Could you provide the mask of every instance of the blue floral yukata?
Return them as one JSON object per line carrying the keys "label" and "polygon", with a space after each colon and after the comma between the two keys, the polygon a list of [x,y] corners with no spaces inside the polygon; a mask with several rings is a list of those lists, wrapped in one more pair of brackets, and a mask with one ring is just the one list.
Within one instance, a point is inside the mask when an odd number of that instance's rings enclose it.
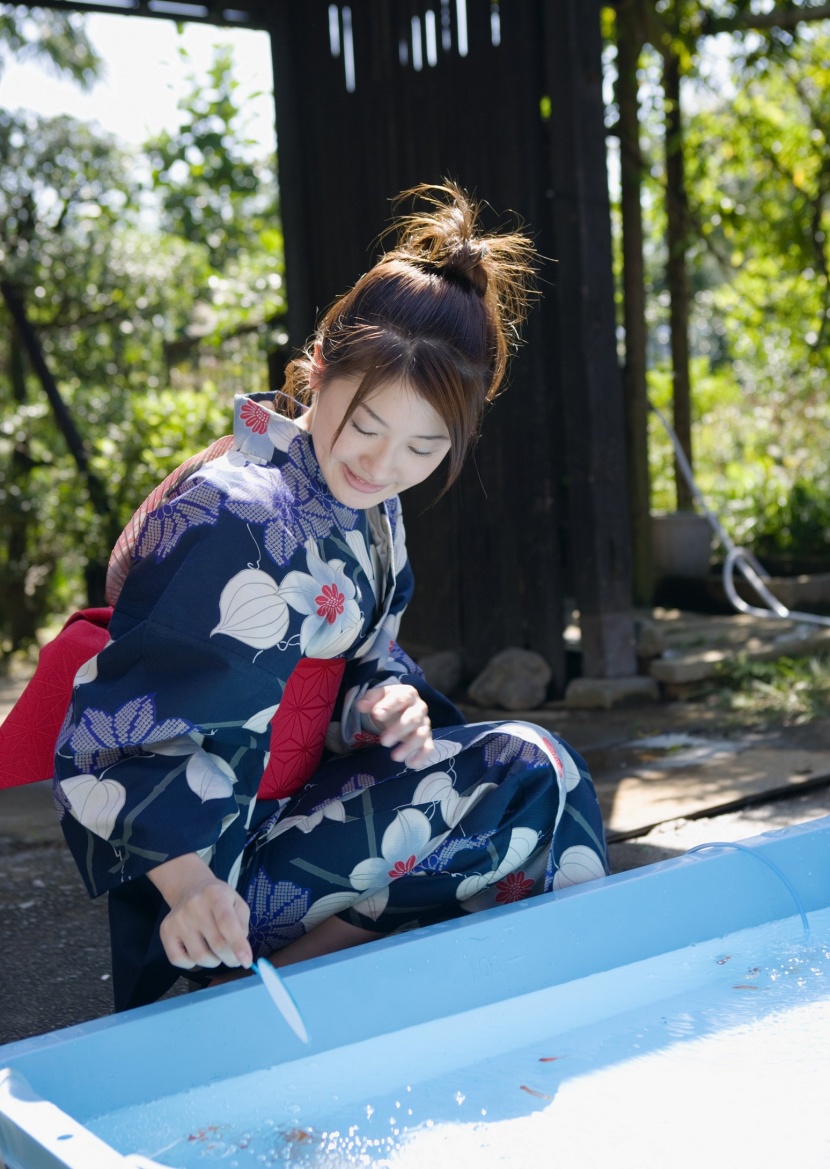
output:
{"label": "blue floral yukata", "polygon": [[[382,935],[459,916],[604,875],[607,868],[603,829],[593,786],[583,760],[557,737],[527,721],[465,723],[460,711],[430,687],[395,638],[413,585],[397,498],[369,511],[349,509],[329,493],[307,433],[270,409],[270,394],[237,397],[233,448],[186,478],[145,522],[110,625],[111,641],[79,671],[57,746],[54,791],[64,833],[92,897],[109,891],[116,1008],[139,1005],[162,995],[180,974],[165,958],[157,930],[168,909],[146,873],[166,860],[195,851],[246,899],[251,909],[250,938],[256,957],[277,951],[332,915]],[[272,745],[268,730],[295,666],[303,657],[346,661],[321,760],[305,787],[286,799],[256,798]],[[435,746],[428,761],[413,769],[392,760],[355,702],[371,686],[395,681],[414,685],[429,706]]]}

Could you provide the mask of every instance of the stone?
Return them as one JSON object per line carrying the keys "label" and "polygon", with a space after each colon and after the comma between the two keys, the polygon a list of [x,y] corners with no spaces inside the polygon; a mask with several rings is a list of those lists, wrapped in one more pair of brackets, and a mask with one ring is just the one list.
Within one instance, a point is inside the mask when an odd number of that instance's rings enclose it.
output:
{"label": "stone", "polygon": [[425,655],[419,659],[418,664],[423,671],[427,682],[441,693],[449,696],[456,690],[460,683],[462,674],[462,658],[456,651],[446,650]]}
{"label": "stone", "polygon": [[656,622],[646,619],[637,619],[635,623],[636,653],[638,659],[651,659],[659,657],[667,647],[667,643],[663,633]]}
{"label": "stone", "polygon": [[469,686],[468,698],[479,707],[499,707],[509,710],[528,710],[539,706],[545,701],[552,672],[546,660],[536,652],[516,647],[511,647],[497,653]]}
{"label": "stone", "polygon": [[659,701],[659,687],[655,679],[638,675],[619,678],[574,678],[568,685],[565,696],[565,705],[572,708],[585,709],[609,709],[613,707]]}

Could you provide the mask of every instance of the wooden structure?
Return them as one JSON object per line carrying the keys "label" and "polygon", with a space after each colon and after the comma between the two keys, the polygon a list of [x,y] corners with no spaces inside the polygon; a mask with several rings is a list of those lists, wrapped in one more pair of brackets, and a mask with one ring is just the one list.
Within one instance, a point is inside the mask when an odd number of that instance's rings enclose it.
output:
{"label": "wooden structure", "polygon": [[404,640],[420,647],[460,649],[471,671],[508,644],[539,650],[551,662],[559,689],[565,682],[563,627],[567,597],[581,611],[584,674],[607,678],[636,672],[630,600],[630,549],[622,391],[617,363],[603,118],[599,0],[351,0],[350,4],[313,0],[234,0],[233,10],[222,5],[135,0],[69,4],[55,0],[51,7],[197,19],[266,29],[272,37],[290,340],[303,345],[321,309],[372,263],[371,242],[389,221],[391,195],[418,182],[452,177],[498,211],[512,210],[526,223],[547,261],[542,272],[544,296],[533,312],[506,391],[486,417],[482,439],[456,487],[434,507],[429,483],[405,499],[405,514],[418,591],[404,623]]}

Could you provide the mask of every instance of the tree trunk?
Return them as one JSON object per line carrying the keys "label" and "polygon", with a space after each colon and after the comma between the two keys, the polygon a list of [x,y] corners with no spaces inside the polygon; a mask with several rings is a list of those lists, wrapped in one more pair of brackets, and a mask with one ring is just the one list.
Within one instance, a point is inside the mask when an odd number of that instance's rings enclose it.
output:
{"label": "tree trunk", "polygon": [[[689,290],[687,268],[688,219],[685,182],[683,125],[680,101],[681,74],[679,57],[670,48],[664,55],[663,81],[665,113],[666,202],[667,222],[667,283],[670,296],[670,317],[674,428],[688,461],[692,466],[691,419],[691,388],[689,358]],[[678,510],[693,510],[693,495],[675,460],[676,501]]]}
{"label": "tree trunk", "polygon": [[634,604],[645,605],[651,603],[653,588],[652,541],[650,515],[650,481],[648,459],[648,403],[646,373],[646,345],[647,337],[641,194],[643,165],[639,134],[638,67],[644,40],[639,15],[639,0],[622,0],[617,11],[617,80],[618,128],[620,147],[622,246],[622,281],[625,340],[625,362],[623,371],[633,567],[632,584]]}
{"label": "tree trunk", "polygon": [[[2,516],[6,547],[2,589],[3,626],[13,652],[35,639],[37,618],[26,590],[28,569],[29,513],[26,508],[27,482],[31,466],[28,456],[28,438],[16,436],[8,467],[7,486]],[[17,329],[12,323],[9,354],[9,370],[13,400],[18,404],[25,404],[27,397],[23,350]]]}

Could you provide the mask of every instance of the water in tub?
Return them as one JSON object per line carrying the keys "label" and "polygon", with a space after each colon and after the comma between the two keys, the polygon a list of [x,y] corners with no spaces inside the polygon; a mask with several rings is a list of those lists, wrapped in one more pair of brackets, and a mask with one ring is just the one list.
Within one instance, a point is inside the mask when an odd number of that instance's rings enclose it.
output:
{"label": "water in tub", "polygon": [[757,1167],[797,1164],[802,1169],[830,1166],[830,1132],[826,1094],[827,1053],[830,1048],[830,908],[810,914],[811,934],[805,938],[798,916],[501,1003],[95,1119],[87,1125],[121,1152],[141,1152],[177,1169],[196,1169],[216,1162],[233,1169],[291,1165],[332,1169],[366,1165],[394,1169],[491,1169],[573,1169],[613,1163],[615,1169],[731,1163]]}

